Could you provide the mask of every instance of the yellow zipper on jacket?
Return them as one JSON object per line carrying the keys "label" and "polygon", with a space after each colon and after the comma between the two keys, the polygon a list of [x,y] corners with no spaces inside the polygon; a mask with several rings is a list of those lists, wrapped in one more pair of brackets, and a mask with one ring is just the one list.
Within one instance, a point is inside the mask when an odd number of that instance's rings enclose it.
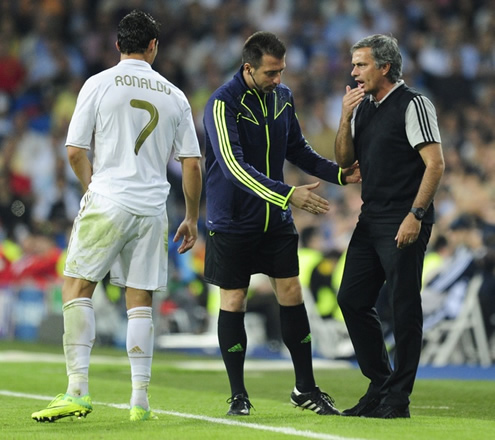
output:
{"label": "yellow zipper on jacket", "polygon": [[[269,159],[270,147],[270,140],[268,120],[268,111],[266,103],[266,94],[263,94],[263,100],[260,96],[257,90],[253,89],[260,103],[260,104],[264,118],[265,123],[266,145],[267,145],[266,150],[266,155],[265,159],[266,167],[266,176],[270,179],[270,163]],[[268,231],[269,221],[270,206],[269,202],[266,202],[266,208],[265,221],[264,232]]]}

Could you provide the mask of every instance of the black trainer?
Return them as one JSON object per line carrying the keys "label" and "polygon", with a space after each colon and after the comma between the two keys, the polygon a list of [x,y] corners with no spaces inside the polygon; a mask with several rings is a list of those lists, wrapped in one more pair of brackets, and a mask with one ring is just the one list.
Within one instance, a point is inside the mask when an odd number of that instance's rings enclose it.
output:
{"label": "black trainer", "polygon": [[408,405],[398,406],[394,406],[386,404],[381,404],[371,411],[362,414],[361,417],[370,418],[392,419],[395,418],[410,418],[410,414]]}
{"label": "black trainer", "polygon": [[295,407],[299,407],[303,409],[309,409],[320,415],[340,415],[340,412],[335,408],[333,399],[326,393],[321,391],[319,387],[316,387],[313,391],[305,393],[301,393],[295,388],[291,395],[291,402]]}
{"label": "black trainer", "polygon": [[366,394],[359,401],[354,407],[344,410],[342,413],[343,416],[351,416],[358,417],[364,414],[372,411],[380,405],[380,400],[381,400],[379,396],[374,396]]}
{"label": "black trainer", "polygon": [[227,400],[230,405],[229,411],[227,413],[228,416],[243,416],[250,415],[250,408],[255,408],[251,404],[247,396],[243,394],[238,394],[232,397]]}

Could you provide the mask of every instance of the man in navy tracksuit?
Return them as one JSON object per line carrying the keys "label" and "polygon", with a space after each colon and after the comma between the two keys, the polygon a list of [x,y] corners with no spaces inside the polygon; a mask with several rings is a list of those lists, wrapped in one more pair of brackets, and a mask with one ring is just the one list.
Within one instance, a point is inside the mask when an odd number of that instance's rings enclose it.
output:
{"label": "man in navy tracksuit", "polygon": [[354,166],[343,171],[334,163],[318,155],[307,143],[302,134],[296,115],[291,90],[281,83],[281,76],[285,66],[285,46],[273,33],[257,32],[246,41],[243,50],[242,66],[233,79],[214,92],[206,105],[204,120],[206,136],[206,174],[207,230],[205,280],[220,287],[221,298],[218,325],[219,344],[230,382],[231,392],[229,415],[249,415],[251,406],[245,386],[243,374],[247,340],[244,322],[246,307],[246,296],[252,273],[262,273],[268,275],[279,303],[283,341],[289,349],[295,369],[295,387],[291,395],[291,402],[296,406],[310,409],[321,415],[339,414],[330,397],[316,386],[313,374],[310,328],[298,276],[298,235],[294,225],[289,204],[314,214],[327,213],[329,202],[314,193],[319,183],[293,187],[284,183],[283,168],[286,159],[307,173],[336,184],[360,181],[359,169]]}

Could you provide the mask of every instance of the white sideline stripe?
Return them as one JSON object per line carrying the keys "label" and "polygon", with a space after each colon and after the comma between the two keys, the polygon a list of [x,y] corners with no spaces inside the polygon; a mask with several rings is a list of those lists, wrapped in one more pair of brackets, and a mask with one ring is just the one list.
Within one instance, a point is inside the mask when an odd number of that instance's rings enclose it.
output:
{"label": "white sideline stripe", "polygon": [[[65,363],[65,358],[64,354],[40,353],[33,353],[14,350],[0,351],[0,363],[5,363],[10,362],[15,363],[20,362],[29,363],[33,362],[46,363]],[[123,357],[113,356],[96,355],[91,358],[92,363],[98,364],[129,365],[129,362],[127,356]]]}
{"label": "white sideline stripe", "polygon": [[[65,356],[62,354],[40,353],[35,353],[12,350],[0,351],[0,363],[15,362],[65,363]],[[292,370],[293,365],[290,359],[284,360],[275,359],[271,360],[245,360],[245,371],[269,371]],[[218,359],[207,359],[199,361],[190,360],[182,361],[165,361],[172,365],[185,370],[223,371],[225,367],[222,360]],[[91,357],[91,364],[129,365],[127,354],[120,356],[93,355]],[[350,362],[346,361],[319,359],[313,359],[313,365],[314,369],[343,369],[352,367]]]}
{"label": "white sideline stripe", "polygon": [[[343,437],[335,435],[299,430],[292,428],[276,427],[252,423],[248,423],[224,419],[192,414],[161,410],[153,408],[153,413],[204,421],[211,423],[241,427],[262,431],[266,431],[295,436],[303,438],[307,438],[323,440],[365,440],[360,438]],[[40,395],[24,393],[14,392],[7,390],[0,390],[0,395],[37,400],[51,401],[52,397]],[[94,404],[106,406],[120,409],[129,410],[129,404],[122,404],[99,402],[93,402]]]}
{"label": "white sideline stripe", "polygon": [[431,406],[425,405],[427,406],[421,405],[423,406],[411,406],[412,408],[419,409],[432,409],[437,410],[435,409],[442,410],[448,410],[452,408],[448,406]]}

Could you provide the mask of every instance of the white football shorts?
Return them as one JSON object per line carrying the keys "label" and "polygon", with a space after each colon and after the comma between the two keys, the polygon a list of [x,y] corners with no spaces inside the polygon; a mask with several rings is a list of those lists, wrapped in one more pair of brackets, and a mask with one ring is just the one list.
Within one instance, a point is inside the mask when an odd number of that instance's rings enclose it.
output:
{"label": "white football shorts", "polygon": [[80,211],[74,222],[68,247],[64,275],[96,282],[100,281],[110,272],[110,282],[116,286],[127,287],[152,291],[165,291],[167,284],[168,256],[168,222],[166,212],[159,216],[138,216],[130,213],[104,196],[88,191],[81,201]]}

